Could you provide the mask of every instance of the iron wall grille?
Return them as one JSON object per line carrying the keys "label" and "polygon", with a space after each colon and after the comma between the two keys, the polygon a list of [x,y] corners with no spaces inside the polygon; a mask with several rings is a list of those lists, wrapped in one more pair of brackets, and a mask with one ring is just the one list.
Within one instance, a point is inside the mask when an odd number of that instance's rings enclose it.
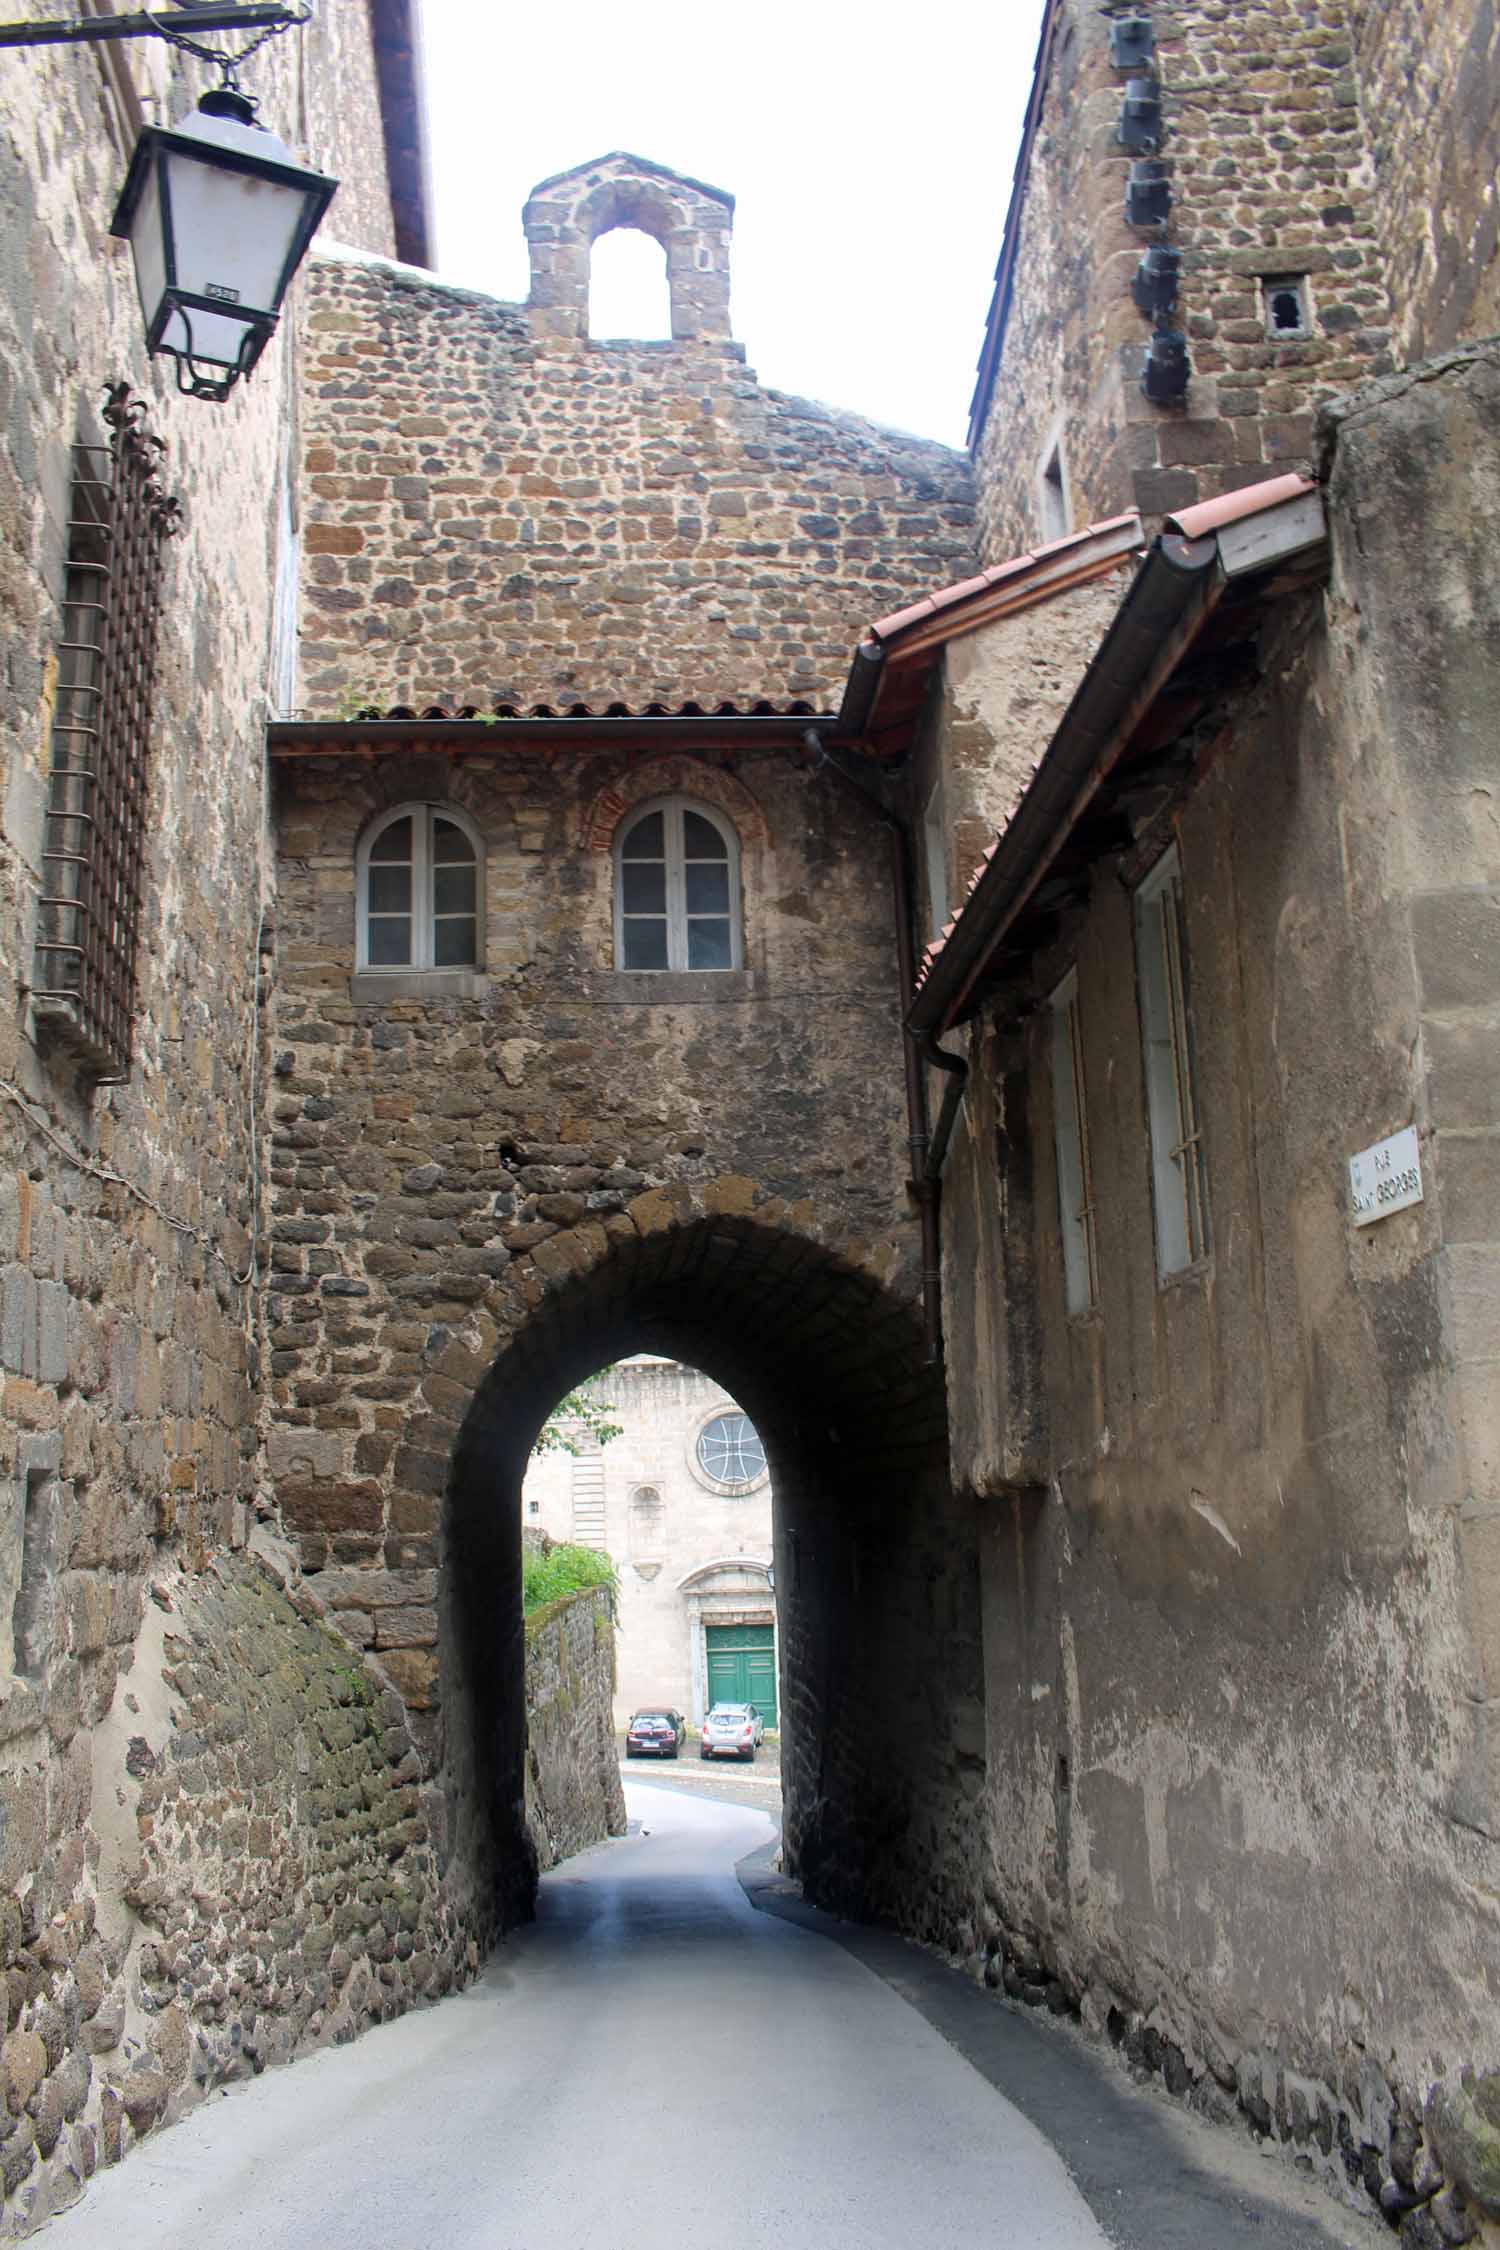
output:
{"label": "iron wall grille", "polygon": [[165,542],[177,525],[179,505],[159,483],[163,444],[146,429],[145,407],[123,384],[110,387],[104,412],[108,441],[75,445],[54,719],[33,1002],[38,1023],[63,1040],[90,1076],[117,1080],[128,1073],[140,928],[155,657]]}

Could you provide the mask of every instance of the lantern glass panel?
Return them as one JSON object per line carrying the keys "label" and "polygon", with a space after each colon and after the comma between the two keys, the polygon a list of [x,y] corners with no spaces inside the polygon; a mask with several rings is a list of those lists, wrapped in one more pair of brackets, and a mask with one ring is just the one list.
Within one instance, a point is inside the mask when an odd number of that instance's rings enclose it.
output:
{"label": "lantern glass panel", "polygon": [[166,279],[158,181],[154,166],[149,173],[134,216],[130,237],[143,316],[148,332],[152,330],[160,307]]}
{"label": "lantern glass panel", "polygon": [[175,282],[178,290],[219,299],[242,310],[275,315],[281,283],[302,216],[305,198],[298,188],[222,167],[171,148],[165,154]]}

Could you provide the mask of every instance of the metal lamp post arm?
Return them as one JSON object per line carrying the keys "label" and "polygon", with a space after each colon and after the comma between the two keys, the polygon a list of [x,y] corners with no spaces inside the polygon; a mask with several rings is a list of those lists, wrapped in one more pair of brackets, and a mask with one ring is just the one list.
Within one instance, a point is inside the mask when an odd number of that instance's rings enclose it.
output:
{"label": "metal lamp post arm", "polygon": [[[181,44],[206,31],[261,30],[271,33],[308,23],[312,10],[300,0],[226,0],[226,4],[144,11],[131,14],[0,24],[0,48],[58,44],[74,44],[154,37]],[[209,50],[201,51],[217,64],[227,59]]]}

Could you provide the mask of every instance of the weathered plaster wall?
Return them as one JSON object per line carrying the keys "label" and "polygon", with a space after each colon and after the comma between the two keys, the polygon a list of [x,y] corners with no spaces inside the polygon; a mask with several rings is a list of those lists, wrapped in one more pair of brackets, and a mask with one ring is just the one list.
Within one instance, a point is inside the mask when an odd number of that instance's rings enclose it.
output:
{"label": "weathered plaster wall", "polygon": [[[1062,0],[1046,105],[1033,149],[1003,357],[976,454],[982,553],[992,563],[1038,540],[1037,485],[1045,451],[1061,436],[1075,528],[1136,505],[1147,519],[1312,459],[1314,411],[1320,402],[1385,365],[1389,326],[1378,198],[1357,99],[1347,0],[1270,0],[1248,9],[1219,0],[1159,0],[1151,9],[1165,125],[1160,157],[1171,180],[1172,206],[1166,227],[1132,228],[1123,217],[1129,158],[1116,139],[1126,74],[1109,66],[1109,17],[1072,0]],[[1138,387],[1150,326],[1129,295],[1142,249],[1163,240],[1182,251],[1181,289],[1172,324],[1186,333],[1194,377],[1183,406],[1158,407]],[[1259,291],[1262,276],[1305,275],[1314,319],[1305,338],[1269,338]]]}
{"label": "weathered plaster wall", "polygon": [[526,1819],[540,1871],[587,1846],[625,1832],[626,1820],[613,1717],[615,1636],[605,1591],[583,1591],[532,1614],[526,1621]]}
{"label": "weathered plaster wall", "polygon": [[[1489,534],[1500,471],[1500,347],[1469,347],[1353,398],[1328,418],[1333,497],[1348,525],[1335,589],[1361,634],[1360,723],[1393,747],[1391,781],[1400,815],[1394,879],[1408,906],[1411,962],[1418,996],[1420,1089],[1416,1106],[1435,1168],[1443,1249],[1439,1290],[1445,1345],[1431,1494],[1445,1506],[1457,1492],[1466,1613],[1475,1646],[1463,1703],[1472,1732],[1468,1780],[1455,1792],[1455,1811],[1492,1838],[1500,1827],[1500,1610],[1494,1598],[1500,1537],[1500,1411],[1494,1313],[1500,1290],[1500,1089],[1493,1070],[1500,1006],[1500,836],[1494,780],[1493,718],[1500,591]],[[1423,571],[1413,583],[1406,542],[1412,522],[1422,525]]]}
{"label": "weathered plaster wall", "polygon": [[[256,1498],[256,1175],[252,1064],[264,858],[264,699],[277,554],[275,509],[295,317],[248,385],[223,409],[178,399],[165,363],[145,361],[129,249],[106,233],[133,139],[132,99],[143,92],[177,115],[205,81],[164,46],[30,51],[5,72],[0,162],[11,249],[0,263],[0,645],[0,1572],[0,1774],[5,1942],[3,2229],[20,2230],[77,2166],[114,2155],[125,2132],[106,2078],[174,2072],[175,2008],[140,2014],[129,2053],[109,2036],[137,1972],[112,1939],[95,1941],[109,1893],[89,1752],[141,1633],[148,1580],[242,1543]],[[98,434],[106,383],[133,384],[165,445],[161,481],[184,502],[184,527],[167,551],[148,784],[146,885],[134,1057],[127,1084],[83,1087],[65,1057],[39,1044],[28,1007],[73,440]],[[295,142],[300,104],[327,115],[329,90],[292,37],[267,47],[254,73],[267,112]],[[349,183],[382,175],[370,119],[344,118],[337,159]],[[239,1960],[260,1901],[225,1899],[214,1939]],[[334,39],[342,69],[365,36],[362,9],[341,9]],[[234,1997],[214,2017],[216,2042],[265,2004]],[[174,1911],[198,1912],[175,1870]]]}
{"label": "weathered plaster wall", "polygon": [[[1366,393],[1342,422],[1329,492],[1337,558],[1327,605],[1291,612],[1263,649],[1263,686],[1227,717],[1216,761],[1177,814],[1212,1221],[1212,1257],[1163,1285],[1156,1276],[1129,892],[1150,854],[1101,868],[1089,904],[1013,1000],[1040,998],[1076,963],[1102,1279],[1096,1312],[1064,1312],[1046,1010],[1017,1032],[1010,1002],[978,1043],[981,1085],[948,1179],[950,1302],[977,1295],[981,1318],[952,1322],[949,1392],[957,1471],[993,1495],[984,1551],[991,1904],[1010,1988],[1058,1992],[1212,2108],[1240,2107],[1335,2176],[1411,2196],[1421,2107],[1435,2073],[1497,2066],[1500,1829],[1492,1734],[1493,1192],[1494,891],[1500,864],[1488,772],[1497,578],[1482,523],[1495,476],[1495,364],[1489,356]],[[1425,1201],[1366,1230],[1350,1223],[1346,1158],[1409,1121],[1421,1131]],[[1422,525],[1420,593],[1412,573],[1411,525]]]}
{"label": "weathered plaster wall", "polygon": [[301,702],[325,717],[351,705],[646,703],[776,697],[836,705],[860,631],[913,585],[944,584],[972,567],[972,493],[963,456],[762,388],[732,343],[599,344],[548,337],[540,313],[418,281],[399,270],[322,259],[312,269],[304,492],[308,565]]}
{"label": "weathered plaster wall", "polygon": [[1409,363],[1446,349],[1461,337],[1494,334],[1500,327],[1500,203],[1495,182],[1500,171],[1500,23],[1491,0],[1381,0],[1360,8],[1356,47],[1362,110],[1379,187],[1395,345],[1399,360]]}
{"label": "weathered plaster wall", "polygon": [[1135,567],[1133,559],[1119,570],[1046,599],[951,642],[943,652],[941,680],[931,720],[914,763],[910,803],[914,820],[939,782],[946,816],[947,896],[956,906],[1030,781],[1035,761],[1051,738],[1119,604]]}

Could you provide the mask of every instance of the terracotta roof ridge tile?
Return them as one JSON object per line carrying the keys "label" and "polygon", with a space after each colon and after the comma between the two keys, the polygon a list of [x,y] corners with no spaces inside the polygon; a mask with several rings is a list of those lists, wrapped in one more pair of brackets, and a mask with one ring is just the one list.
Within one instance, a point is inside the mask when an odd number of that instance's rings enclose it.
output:
{"label": "terracotta roof ridge tile", "polygon": [[[941,930],[924,948],[915,979],[915,990],[920,991],[937,963],[966,908],[968,899],[975,891],[1004,839],[1005,828],[997,830],[982,855],[965,887],[964,900],[957,913],[946,921]],[[1008,807],[1006,826],[1017,810],[1024,794],[1024,789]]]}
{"label": "terracotta roof ridge tile", "polygon": [[[1165,519],[1166,529],[1193,540],[1209,537],[1225,527],[1296,500],[1319,489],[1314,481],[1299,473],[1281,474],[1178,511]],[[958,912],[924,951],[915,981],[915,990],[920,993],[932,974],[958,922],[969,909],[969,901],[1006,837],[1045,760],[1046,753],[1030,762],[1028,775],[1006,808],[1005,818],[970,879]],[[1091,527],[1095,531],[1113,528],[1127,519],[1115,518],[1111,524]]]}
{"label": "terracotta roof ridge tile", "polygon": [[484,724],[507,720],[568,720],[652,718],[702,719],[752,717],[830,721],[837,717],[836,711],[801,698],[772,699],[760,695],[720,700],[688,698],[670,703],[655,699],[636,703],[616,699],[592,704],[579,700],[554,704],[504,699],[482,702],[460,698],[417,705],[405,703],[382,705],[372,701],[325,718],[305,710],[290,715],[292,722],[323,726],[330,723],[473,722]]}
{"label": "terracotta roof ridge tile", "polygon": [[1166,517],[1166,528],[1190,539],[1202,538],[1237,521],[1317,490],[1315,482],[1296,472],[1284,473],[1184,508]]}
{"label": "terracotta roof ridge tile", "polygon": [[1139,512],[1132,510],[1089,524],[1073,532],[1009,558],[961,580],[950,583],[871,623],[864,640],[883,643],[911,626],[956,607],[1063,554],[1092,541],[1140,524]]}

